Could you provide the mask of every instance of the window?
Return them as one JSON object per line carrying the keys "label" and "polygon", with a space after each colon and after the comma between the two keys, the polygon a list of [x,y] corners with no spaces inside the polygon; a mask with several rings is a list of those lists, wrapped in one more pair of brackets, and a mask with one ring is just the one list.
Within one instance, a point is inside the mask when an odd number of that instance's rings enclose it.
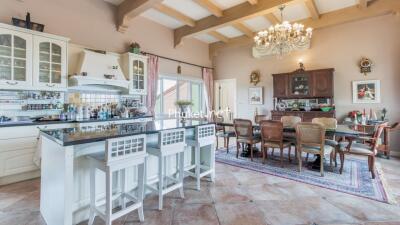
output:
{"label": "window", "polygon": [[158,86],[155,111],[157,116],[167,116],[171,113],[173,113],[176,111],[176,107],[175,102],[178,100],[190,100],[193,104],[190,110],[194,113],[198,113],[202,112],[205,107],[205,104],[203,96],[203,83],[200,79],[190,78],[186,78],[166,76],[160,76],[158,82]]}

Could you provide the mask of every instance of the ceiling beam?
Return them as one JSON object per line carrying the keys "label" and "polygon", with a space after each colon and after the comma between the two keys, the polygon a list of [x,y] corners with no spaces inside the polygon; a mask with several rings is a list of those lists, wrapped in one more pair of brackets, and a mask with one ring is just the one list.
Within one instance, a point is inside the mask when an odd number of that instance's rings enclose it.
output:
{"label": "ceiling beam", "polygon": [[249,28],[247,26],[240,22],[238,22],[232,25],[232,26],[241,32],[248,37],[253,38],[254,36],[254,32]]}
{"label": "ceiling beam", "polygon": [[261,16],[274,11],[276,7],[282,4],[286,4],[291,3],[296,1],[294,0],[258,0],[258,4],[255,5],[251,5],[246,2],[243,3],[230,8],[223,11],[224,16],[220,17],[210,16],[204,18],[196,21],[196,25],[192,27],[186,26],[181,27],[174,30],[174,42],[175,46],[181,43],[183,38],[193,36],[200,33],[207,33],[210,31],[238,22],[258,16]]}
{"label": "ceiling beam", "polygon": [[210,12],[215,16],[217,17],[221,17],[223,14],[222,10],[219,7],[209,0],[193,0],[202,7],[209,11]]}
{"label": "ceiling beam", "polygon": [[174,18],[188,26],[193,27],[195,26],[196,22],[191,18],[174,9],[167,6],[163,4],[156,4],[153,8],[162,13],[169,16]]}
{"label": "ceiling beam", "polygon": [[319,15],[320,16],[314,0],[305,0],[305,2],[304,2],[312,18],[315,20],[319,19]]}
{"label": "ceiling beam", "polygon": [[359,1],[358,6],[362,9],[364,9],[368,7],[368,0],[359,0],[358,3]]}
{"label": "ceiling beam", "polygon": [[[379,0],[368,6],[369,7],[361,11],[358,5],[334,11],[323,14],[321,14],[319,19],[317,20],[310,18],[298,21],[297,22],[305,25],[305,27],[311,27],[315,30],[316,29],[324,28],[341,24],[365,19],[385,15],[392,14],[400,10],[400,1],[396,0]],[[253,44],[253,40],[246,36],[239,36],[241,37],[230,38],[229,43],[217,42],[213,43],[209,45],[210,50],[210,55],[216,55],[218,51],[222,49],[234,47],[247,46]]]}
{"label": "ceiling beam", "polygon": [[273,13],[269,13],[265,15],[265,18],[273,25],[277,24],[281,22],[280,19],[278,19]]}
{"label": "ceiling beam", "polygon": [[164,0],[124,0],[117,8],[117,30],[120,32],[125,32],[125,31],[128,27],[128,22],[145,11],[151,8],[156,4],[160,3]]}
{"label": "ceiling beam", "polygon": [[208,34],[217,39],[225,43],[228,43],[229,42],[229,38],[216,31],[210,31]]}
{"label": "ceiling beam", "polygon": [[258,3],[258,0],[246,0],[252,5],[254,5]]}

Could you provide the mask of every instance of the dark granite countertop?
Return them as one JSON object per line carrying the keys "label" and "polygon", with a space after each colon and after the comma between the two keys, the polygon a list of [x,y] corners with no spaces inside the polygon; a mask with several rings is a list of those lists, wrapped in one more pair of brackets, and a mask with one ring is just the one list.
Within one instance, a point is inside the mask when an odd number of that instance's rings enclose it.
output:
{"label": "dark granite countertop", "polygon": [[140,115],[142,116],[137,116],[129,118],[113,118],[101,120],[99,119],[92,119],[94,118],[89,119],[69,120],[65,120],[45,121],[37,121],[17,122],[10,122],[0,123],[0,128],[7,127],[27,126],[40,125],[62,124],[67,123],[86,123],[101,122],[105,122],[120,121],[129,120],[153,117],[150,115]]}
{"label": "dark granite countertop", "polygon": [[85,126],[73,128],[42,130],[41,133],[52,140],[63,146],[69,146],[102,141],[108,139],[140,134],[153,134],[163,130],[179,128],[187,128],[185,129],[193,128],[199,125],[210,124],[206,121],[189,120],[184,124],[176,119],[165,119],[161,120],[157,120],[146,122],[138,122],[114,125],[100,126]]}

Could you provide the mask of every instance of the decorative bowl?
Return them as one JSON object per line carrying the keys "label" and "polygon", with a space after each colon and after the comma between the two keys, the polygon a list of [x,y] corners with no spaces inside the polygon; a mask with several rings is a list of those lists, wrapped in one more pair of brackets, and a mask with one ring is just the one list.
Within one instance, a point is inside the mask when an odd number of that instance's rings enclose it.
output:
{"label": "decorative bowl", "polygon": [[329,106],[325,107],[321,107],[320,109],[324,112],[328,112],[332,110],[332,107],[327,107]]}

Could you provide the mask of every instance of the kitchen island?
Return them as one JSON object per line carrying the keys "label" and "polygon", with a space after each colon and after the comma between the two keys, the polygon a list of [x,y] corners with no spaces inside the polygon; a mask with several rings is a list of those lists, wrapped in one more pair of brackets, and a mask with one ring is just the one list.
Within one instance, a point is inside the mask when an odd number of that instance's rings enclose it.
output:
{"label": "kitchen island", "polygon": [[[178,128],[186,128],[186,138],[192,138],[194,134],[194,128],[199,125],[210,124],[206,121],[189,120],[184,124],[175,119],[160,120],[131,123],[113,125],[93,126],[84,126],[71,128],[47,130],[41,130],[42,140],[42,156],[40,210],[43,217],[48,225],[68,225],[75,224],[88,219],[89,193],[89,168],[88,161],[85,156],[97,152],[104,152],[105,148],[105,141],[110,138],[115,138],[140,134],[147,134],[147,144],[157,143],[159,131]],[[152,180],[157,178],[157,173],[158,169],[157,158],[149,156],[147,166],[147,181],[151,182]],[[99,191],[96,194],[99,198],[104,197],[104,179],[98,179],[96,186]],[[127,184],[134,188],[136,179],[136,172],[134,168],[126,175],[132,180],[128,180]],[[185,151],[185,166],[191,165],[192,160],[192,150],[188,147]],[[175,158],[173,156],[167,163],[167,173],[174,173]],[[213,149],[210,148],[209,154],[213,153]],[[208,164],[212,162],[204,162]]]}

